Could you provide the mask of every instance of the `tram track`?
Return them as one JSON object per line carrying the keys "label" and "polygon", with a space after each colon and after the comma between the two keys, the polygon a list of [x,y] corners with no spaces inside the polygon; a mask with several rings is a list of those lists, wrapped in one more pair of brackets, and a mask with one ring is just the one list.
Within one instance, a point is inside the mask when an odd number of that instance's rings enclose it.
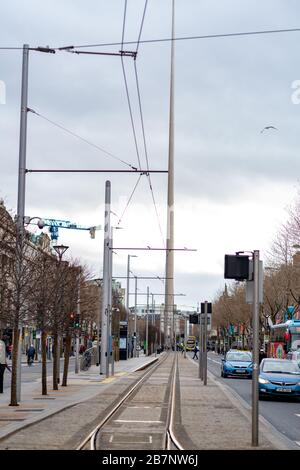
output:
{"label": "tram track", "polygon": [[164,449],[183,449],[175,434],[175,418],[176,389],[177,383],[176,378],[178,369],[177,360],[177,354],[168,353],[148,369],[138,381],[134,383],[97,425],[82,441],[78,446],[76,450],[139,449],[153,450]]}

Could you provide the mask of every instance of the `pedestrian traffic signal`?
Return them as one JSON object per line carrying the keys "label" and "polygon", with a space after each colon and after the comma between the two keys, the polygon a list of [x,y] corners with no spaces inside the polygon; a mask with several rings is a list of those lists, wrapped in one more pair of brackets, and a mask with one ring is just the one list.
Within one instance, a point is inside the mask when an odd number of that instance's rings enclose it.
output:
{"label": "pedestrian traffic signal", "polygon": [[248,280],[249,276],[249,256],[245,255],[241,255],[237,254],[238,255],[225,255],[225,266],[224,279],[234,279],[238,281],[243,280]]}

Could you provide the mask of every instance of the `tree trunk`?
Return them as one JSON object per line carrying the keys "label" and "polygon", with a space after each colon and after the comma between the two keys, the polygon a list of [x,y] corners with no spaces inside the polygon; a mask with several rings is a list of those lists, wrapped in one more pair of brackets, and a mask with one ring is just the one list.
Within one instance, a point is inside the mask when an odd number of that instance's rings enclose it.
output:
{"label": "tree trunk", "polygon": [[12,361],[12,366],[11,387],[11,399],[10,406],[19,406],[17,400],[17,375],[18,361],[19,345],[19,341],[20,337],[19,328],[14,328],[13,333],[13,340]]}
{"label": "tree trunk", "polygon": [[57,378],[58,372],[57,365],[59,352],[58,349],[58,333],[56,332],[54,333],[53,344],[54,349],[53,360],[53,390],[58,390],[58,382]]}
{"label": "tree trunk", "polygon": [[47,358],[47,352],[46,348],[47,338],[47,333],[43,328],[42,333],[41,339],[42,345],[42,395],[47,395],[47,368],[46,364]]}
{"label": "tree trunk", "polygon": [[69,360],[71,348],[71,335],[68,333],[65,339],[65,345],[64,362],[64,366],[63,377],[62,386],[67,386],[67,378],[68,374]]}

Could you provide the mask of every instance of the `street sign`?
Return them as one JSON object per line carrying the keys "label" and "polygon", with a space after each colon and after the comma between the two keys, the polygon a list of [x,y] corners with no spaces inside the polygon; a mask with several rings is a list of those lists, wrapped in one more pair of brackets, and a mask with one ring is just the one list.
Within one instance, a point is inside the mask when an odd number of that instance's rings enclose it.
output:
{"label": "street sign", "polygon": [[[264,277],[263,268],[263,261],[259,260],[259,276],[258,274],[259,281],[259,290],[258,295],[259,299],[259,303],[263,303],[263,281]],[[246,303],[252,304],[253,303],[254,293],[254,280],[250,280],[252,281],[246,281]]]}

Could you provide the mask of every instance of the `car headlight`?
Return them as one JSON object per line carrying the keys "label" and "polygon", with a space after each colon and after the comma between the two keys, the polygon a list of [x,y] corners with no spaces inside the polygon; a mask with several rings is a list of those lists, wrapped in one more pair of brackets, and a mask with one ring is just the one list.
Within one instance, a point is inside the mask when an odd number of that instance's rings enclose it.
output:
{"label": "car headlight", "polygon": [[270,383],[269,380],[265,379],[261,377],[259,377],[258,381],[260,382],[258,383],[265,384]]}

